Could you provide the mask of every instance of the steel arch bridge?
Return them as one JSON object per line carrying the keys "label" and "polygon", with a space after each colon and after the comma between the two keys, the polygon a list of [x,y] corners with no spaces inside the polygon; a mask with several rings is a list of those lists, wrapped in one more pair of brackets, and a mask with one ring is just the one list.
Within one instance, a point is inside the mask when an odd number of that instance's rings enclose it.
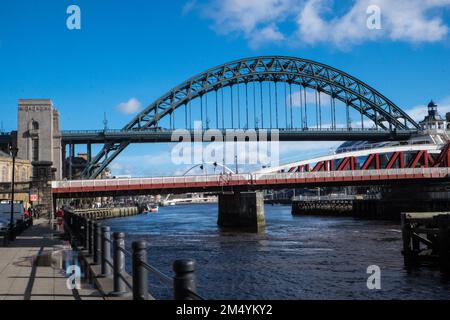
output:
{"label": "steel arch bridge", "polygon": [[[343,123],[344,130],[352,131],[352,126],[350,112],[356,113],[361,118],[360,125],[363,130],[365,123],[369,122],[374,126],[370,130],[390,133],[416,131],[420,128],[413,119],[390,100],[368,85],[353,76],[329,66],[309,60],[299,58],[279,56],[263,56],[233,61],[208,70],[190,79],[175,87],[155,101],[122,128],[121,133],[158,132],[163,121],[168,120],[171,129],[176,128],[175,115],[177,110],[184,111],[185,129],[192,129],[192,114],[202,121],[202,129],[210,129],[211,117],[208,117],[208,100],[215,102],[215,112],[209,112],[215,117],[214,128],[221,129],[227,128],[284,129],[308,131],[312,123],[317,131],[336,130],[341,126],[337,111],[345,111]],[[105,143],[102,149],[90,162],[81,175],[86,178],[95,178],[134,140],[124,139]],[[323,94],[329,97],[328,120],[324,115]],[[224,102],[224,92],[227,88],[230,96],[227,100],[228,106]],[[283,91],[284,85],[284,100],[280,98],[279,90]],[[197,106],[193,107],[193,101],[197,101]]]}

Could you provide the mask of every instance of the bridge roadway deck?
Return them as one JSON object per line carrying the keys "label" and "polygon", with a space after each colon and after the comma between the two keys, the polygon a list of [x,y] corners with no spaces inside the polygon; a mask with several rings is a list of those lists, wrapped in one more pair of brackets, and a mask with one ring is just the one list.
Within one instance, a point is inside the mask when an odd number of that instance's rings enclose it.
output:
{"label": "bridge roadway deck", "polygon": [[[56,232],[51,229],[47,222],[42,220],[35,220],[35,225],[26,230],[6,247],[0,247],[0,300],[94,300],[103,299],[99,292],[83,282],[80,290],[71,290],[66,287],[66,278],[64,274],[63,249],[71,253],[70,245],[63,242],[62,240],[54,239],[50,236]],[[49,259],[51,255],[54,259]]]}
{"label": "bridge roadway deck", "polygon": [[[407,140],[418,134],[418,130],[398,130],[394,132],[372,129],[347,129],[343,128],[333,129],[324,128],[320,129],[312,128],[307,128],[303,129],[279,129],[279,141],[382,141]],[[146,130],[126,131],[118,129],[111,129],[109,130],[63,130],[61,134],[62,144],[93,144],[118,143],[126,141],[132,143],[155,143],[174,142],[173,138],[178,139],[177,135],[182,131],[176,131],[167,129],[155,130]],[[14,136],[10,133],[0,133],[0,145],[6,145],[12,142]],[[194,134],[200,134],[193,130],[187,130],[191,137],[191,141],[194,141]],[[216,129],[224,135],[226,135],[226,130],[239,131],[239,129]],[[268,134],[267,139],[271,141],[270,129],[264,129]],[[258,139],[260,139],[260,131],[255,129]],[[200,130],[202,137],[204,132]]]}
{"label": "bridge roadway deck", "polygon": [[[390,132],[385,130],[367,129],[348,129],[344,128],[330,129],[324,128],[320,129],[310,128],[306,129],[277,129],[277,135],[270,129],[249,129],[248,131],[243,129],[214,129],[208,132],[213,134],[213,130],[225,137],[236,135],[240,133],[244,133],[243,138],[247,135],[251,137],[255,133],[257,140],[298,141],[378,141],[407,140],[418,133],[417,130],[398,130],[394,132]],[[184,129],[174,130],[165,129],[155,130],[155,129],[129,131],[121,130],[109,130],[61,131],[62,144],[87,144],[118,143],[126,141],[132,143],[147,143],[158,142],[163,143],[179,141],[180,135],[187,136],[193,141],[199,136],[203,137],[205,130],[188,130]]]}
{"label": "bridge roadway deck", "polygon": [[417,168],[415,169],[395,169],[311,172],[281,173],[263,174],[259,173],[247,174],[234,174],[191,176],[148,178],[94,180],[52,181],[52,191],[54,196],[58,198],[105,196],[110,195],[141,194],[155,193],[160,194],[193,192],[238,191],[273,189],[280,189],[292,187],[302,187],[331,185],[386,184],[411,182],[422,183],[427,181],[446,180],[450,177],[450,168]]}

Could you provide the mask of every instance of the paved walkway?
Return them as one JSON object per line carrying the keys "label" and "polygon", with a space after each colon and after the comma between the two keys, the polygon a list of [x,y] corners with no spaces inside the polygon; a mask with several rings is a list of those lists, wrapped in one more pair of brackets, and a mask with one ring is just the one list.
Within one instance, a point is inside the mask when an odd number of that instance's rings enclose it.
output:
{"label": "paved walkway", "polygon": [[103,299],[97,290],[87,283],[82,283],[80,290],[72,289],[68,289],[66,284],[65,269],[66,260],[71,258],[73,253],[69,244],[58,237],[60,232],[51,229],[50,225],[44,219],[34,221],[34,226],[24,231],[14,242],[10,242],[8,247],[0,247],[0,300],[84,300]]}

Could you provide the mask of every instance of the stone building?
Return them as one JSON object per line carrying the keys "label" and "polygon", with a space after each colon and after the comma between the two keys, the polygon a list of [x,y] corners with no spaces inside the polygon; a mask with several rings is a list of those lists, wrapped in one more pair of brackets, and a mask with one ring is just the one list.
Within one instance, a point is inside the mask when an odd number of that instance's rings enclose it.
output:
{"label": "stone building", "polygon": [[33,162],[38,161],[50,161],[55,169],[55,178],[60,181],[62,177],[62,159],[60,121],[60,115],[58,110],[54,108],[52,101],[48,99],[20,99],[18,105],[18,123],[17,136],[18,158]]}
{"label": "stone building", "polygon": [[[30,161],[16,158],[15,165],[15,170],[16,192],[15,199],[22,202],[27,203],[29,199],[28,184],[25,184],[25,182],[30,182],[32,177],[32,166]],[[6,200],[10,199],[11,195],[10,188],[11,190],[12,172],[12,157],[8,154],[0,150],[0,200]],[[20,192],[23,188],[24,192]]]}

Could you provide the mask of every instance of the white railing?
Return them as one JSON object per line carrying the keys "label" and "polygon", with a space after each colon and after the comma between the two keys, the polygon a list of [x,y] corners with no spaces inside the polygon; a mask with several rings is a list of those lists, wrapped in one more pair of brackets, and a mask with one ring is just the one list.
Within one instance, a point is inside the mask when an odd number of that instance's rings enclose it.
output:
{"label": "white railing", "polygon": [[385,176],[408,175],[418,175],[416,174],[429,175],[436,174],[440,176],[445,176],[450,174],[450,168],[407,168],[405,169],[384,169],[362,170],[358,170],[318,172],[306,172],[284,173],[259,173],[253,174],[254,180],[259,181],[257,180],[289,179],[297,179],[320,178],[361,177],[374,176]]}
{"label": "white railing", "polygon": [[352,146],[340,148],[334,152],[338,154],[356,151],[367,150],[375,150],[383,148],[392,147],[416,146],[418,145],[423,146],[433,146],[437,145],[427,140],[410,140],[406,141],[390,142],[366,144],[358,146]]}

